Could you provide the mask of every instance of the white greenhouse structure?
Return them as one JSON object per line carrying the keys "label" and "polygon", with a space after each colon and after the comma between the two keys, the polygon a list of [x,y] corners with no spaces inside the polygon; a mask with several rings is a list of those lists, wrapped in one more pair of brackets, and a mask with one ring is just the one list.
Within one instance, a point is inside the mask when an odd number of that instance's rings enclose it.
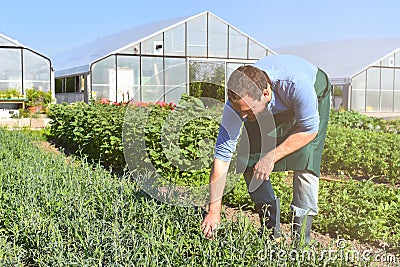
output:
{"label": "white greenhouse structure", "polygon": [[[92,98],[98,99],[106,98],[114,102],[124,102],[130,100],[148,102],[162,101],[177,103],[183,93],[191,94],[190,84],[201,82],[217,85],[204,89],[199,93],[208,96],[212,96],[218,88],[223,88],[230,73],[239,66],[245,64],[252,64],[259,59],[268,55],[275,53],[268,48],[213,14],[207,11],[192,16],[167,20],[136,27],[105,37],[101,38],[82,46],[64,52],[53,57],[56,82],[56,97],[58,103],[65,102],[87,101]],[[219,94],[224,96],[224,90],[220,90]]]}
{"label": "white greenhouse structure", "polygon": [[346,40],[295,46],[275,49],[278,54],[290,54],[299,56],[304,58],[319,66],[327,72],[334,87],[334,101],[333,105],[337,108],[340,106],[364,113],[376,113],[384,115],[386,113],[400,113],[400,39],[354,39],[352,40]]}
{"label": "white greenhouse structure", "polygon": [[45,56],[23,45],[17,41],[1,33],[0,34],[0,92],[9,89],[15,89],[24,96],[26,89],[33,88],[45,91],[52,91],[53,83],[53,78],[51,60]]}

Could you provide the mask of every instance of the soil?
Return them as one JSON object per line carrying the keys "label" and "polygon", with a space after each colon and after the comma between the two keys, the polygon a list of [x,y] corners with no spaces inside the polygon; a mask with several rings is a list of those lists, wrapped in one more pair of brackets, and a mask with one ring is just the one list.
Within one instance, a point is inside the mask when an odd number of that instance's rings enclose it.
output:
{"label": "soil", "polygon": [[39,146],[46,151],[52,152],[58,154],[60,154],[60,152],[58,148],[54,145],[48,142],[44,141],[40,141]]}
{"label": "soil", "polygon": [[[223,208],[224,213],[227,219],[235,221],[239,215],[239,213],[246,216],[255,227],[260,227],[259,217],[255,212],[243,210],[239,210],[238,208],[230,207],[225,205]],[[315,241],[324,247],[327,247],[331,245],[336,243],[338,239],[329,235],[329,234],[324,235],[314,231],[311,231],[311,239]],[[382,247],[377,246],[370,244],[362,244],[355,240],[348,240],[347,242],[352,244],[356,248],[360,250],[360,251],[364,250],[368,250],[381,251]],[[291,230],[290,224],[281,223],[281,229],[284,236],[286,236],[288,243],[290,243],[290,236]]]}
{"label": "soil", "polygon": [[[400,266],[400,256],[399,251],[385,247],[384,243],[369,244],[367,243],[361,243],[357,240],[345,240],[338,237],[334,237],[327,234],[323,234],[313,231],[312,230],[310,236],[311,238],[310,245],[316,248],[320,248],[328,253],[335,250],[344,252],[345,253],[349,253],[349,251],[358,252],[361,258],[365,255],[375,259],[370,265],[365,265],[367,262],[347,262],[348,266],[396,266]],[[246,216],[255,227],[260,227],[259,216],[254,212],[245,210],[241,210],[237,208],[226,206],[223,206],[223,212],[228,220],[236,221],[239,215],[242,217]],[[290,236],[291,232],[291,228],[290,224],[285,224],[281,223],[281,229],[283,237],[285,238],[286,244],[291,244],[291,240]],[[340,254],[332,254],[338,257],[340,257]],[[341,254],[344,255],[352,255],[350,254]]]}

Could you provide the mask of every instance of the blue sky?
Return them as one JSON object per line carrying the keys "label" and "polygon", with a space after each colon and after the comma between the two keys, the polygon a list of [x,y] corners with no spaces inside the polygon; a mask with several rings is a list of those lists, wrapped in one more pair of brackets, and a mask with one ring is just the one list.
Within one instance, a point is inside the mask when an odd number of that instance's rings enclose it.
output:
{"label": "blue sky", "polygon": [[56,1],[42,0],[29,1],[15,0],[8,0],[1,3],[0,32],[45,55],[51,56],[56,53],[116,32],[139,25],[171,18],[193,15],[208,10],[245,33],[271,48],[275,48],[299,44],[354,38],[400,38],[400,0],[394,0],[244,0],[123,0],[104,1],[60,0]]}

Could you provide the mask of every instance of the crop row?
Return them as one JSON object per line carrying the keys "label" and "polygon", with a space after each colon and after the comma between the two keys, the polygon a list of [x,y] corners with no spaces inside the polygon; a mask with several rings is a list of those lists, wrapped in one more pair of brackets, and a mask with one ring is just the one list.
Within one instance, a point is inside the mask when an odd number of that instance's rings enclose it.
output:
{"label": "crop row", "polygon": [[[155,170],[167,177],[172,178],[179,182],[189,184],[203,184],[207,182],[212,158],[213,147],[218,131],[218,117],[221,113],[213,114],[201,105],[185,110],[185,118],[176,115],[180,112],[157,106],[138,107],[97,104],[88,105],[83,103],[74,105],[55,105],[51,110],[50,116],[53,120],[51,129],[52,137],[67,146],[73,147],[77,152],[116,171],[122,172],[127,166],[126,158],[130,169],[138,169],[145,163],[154,166]],[[323,154],[321,171],[332,174],[343,174],[368,178],[372,177],[378,181],[397,183],[400,176],[400,135],[378,130],[377,124],[371,124],[369,117],[349,111],[350,112],[332,112],[332,121],[328,128],[327,138]],[[361,127],[352,128],[357,117],[364,120],[358,123],[362,125],[370,125],[375,131],[365,130]],[[377,123],[383,124],[382,120],[370,119]],[[167,129],[178,129],[177,133]],[[187,118],[188,123],[184,123]]]}
{"label": "crop row", "polygon": [[[331,174],[344,174],[363,178],[370,181],[359,182],[351,180],[341,183],[332,183],[321,181],[320,200],[320,216],[316,217],[315,229],[323,233],[340,233],[346,237],[371,241],[385,240],[397,247],[400,236],[391,230],[399,228],[398,211],[398,189],[385,185],[375,185],[372,181],[397,183],[400,175],[400,135],[379,131],[376,126],[365,129],[357,129],[363,127],[354,127],[355,117],[365,120],[359,125],[367,125],[369,118],[350,111],[338,113],[333,112],[323,156],[322,171]],[[147,161],[166,177],[175,181],[195,185],[207,183],[210,162],[203,161],[195,172],[187,168],[178,169],[173,164],[182,159],[181,166],[190,166],[191,160],[210,158],[210,148],[213,142],[200,144],[201,140],[215,138],[218,127],[210,117],[197,115],[205,112],[200,103],[190,108],[196,112],[188,114],[190,118],[196,118],[195,123],[182,125],[185,120],[170,120],[167,125],[172,128],[181,129],[179,137],[170,142],[172,147],[167,151],[162,143],[161,131],[166,120],[171,116],[171,110],[158,107],[137,107],[127,112],[128,106],[119,107],[97,104],[92,105],[81,104],[74,106],[59,106],[52,110],[52,117],[57,120],[51,128],[54,137],[76,145],[76,149],[90,158],[102,161],[115,169],[122,168],[124,158],[121,132],[124,125],[129,125],[130,134],[141,136],[141,138],[128,138],[130,146],[142,149],[147,153],[129,153],[130,169],[138,169]],[[291,200],[291,188],[282,181],[286,178],[285,173],[278,173],[271,176],[277,195],[282,198],[282,222],[290,222],[291,217],[289,205]],[[252,206],[242,179],[224,199],[225,203],[238,206]],[[187,155],[193,158],[183,157],[171,160],[174,155]],[[336,207],[332,211],[331,203],[335,203]],[[373,118],[374,122],[384,123],[379,120]],[[145,147],[140,143],[145,141]],[[127,119],[124,124],[122,118]],[[168,134],[167,139],[173,136]],[[389,233],[393,236],[390,240]]]}
{"label": "crop row", "polygon": [[[400,199],[400,189],[386,184],[377,184],[369,180],[363,180],[359,181],[351,179],[344,179],[336,182],[320,180],[319,191],[319,213],[314,219],[313,230],[323,234],[328,234],[332,237],[340,236],[347,239],[353,239],[369,243],[383,243],[390,247],[400,249],[400,211],[399,207]],[[290,223],[292,218],[292,213],[290,207],[292,195],[292,189],[291,178],[283,173],[275,173],[270,177],[275,193],[281,200],[281,223]],[[235,186],[224,198],[224,202],[229,205],[245,207],[247,209],[253,209],[253,204],[248,195],[244,181],[240,180]]]}
{"label": "crop row", "polygon": [[320,266],[325,261],[329,261],[330,266],[344,266],[340,258],[335,259],[319,257],[323,253],[322,248],[313,248],[314,257],[298,258],[293,256],[292,247],[284,242],[279,245],[258,236],[255,229],[246,218],[240,218],[234,223],[224,220],[216,236],[211,240],[203,239],[199,225],[202,219],[202,210],[191,207],[181,207],[168,205],[155,201],[144,194],[129,177],[115,177],[105,170],[73,157],[67,157],[41,149],[39,140],[16,131],[7,131],[0,129],[0,204],[0,266],[250,266],[296,266]]}

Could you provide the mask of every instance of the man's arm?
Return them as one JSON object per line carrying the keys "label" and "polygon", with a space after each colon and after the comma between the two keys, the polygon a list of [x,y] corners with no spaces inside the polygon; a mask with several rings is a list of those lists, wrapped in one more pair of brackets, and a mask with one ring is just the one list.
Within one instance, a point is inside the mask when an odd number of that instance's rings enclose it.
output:
{"label": "man's arm", "polygon": [[210,198],[209,211],[201,224],[201,228],[204,234],[207,238],[211,237],[212,233],[220,222],[220,217],[222,198],[226,180],[226,178],[231,158],[236,147],[237,142],[243,122],[240,116],[232,107],[228,100],[223,110],[222,120],[215,148],[214,161],[210,176]]}
{"label": "man's arm", "polygon": [[281,159],[303,147],[309,143],[317,136],[317,132],[313,133],[310,133],[298,132],[291,135],[283,141],[280,145],[276,147],[275,151],[274,159],[274,163],[275,163]]}
{"label": "man's arm", "polygon": [[206,238],[210,238],[212,236],[213,230],[215,230],[220,222],[220,217],[223,193],[226,181],[226,178],[229,167],[230,162],[226,162],[216,158],[215,157],[213,166],[210,177],[210,198],[209,211],[202,223],[201,228]]}

